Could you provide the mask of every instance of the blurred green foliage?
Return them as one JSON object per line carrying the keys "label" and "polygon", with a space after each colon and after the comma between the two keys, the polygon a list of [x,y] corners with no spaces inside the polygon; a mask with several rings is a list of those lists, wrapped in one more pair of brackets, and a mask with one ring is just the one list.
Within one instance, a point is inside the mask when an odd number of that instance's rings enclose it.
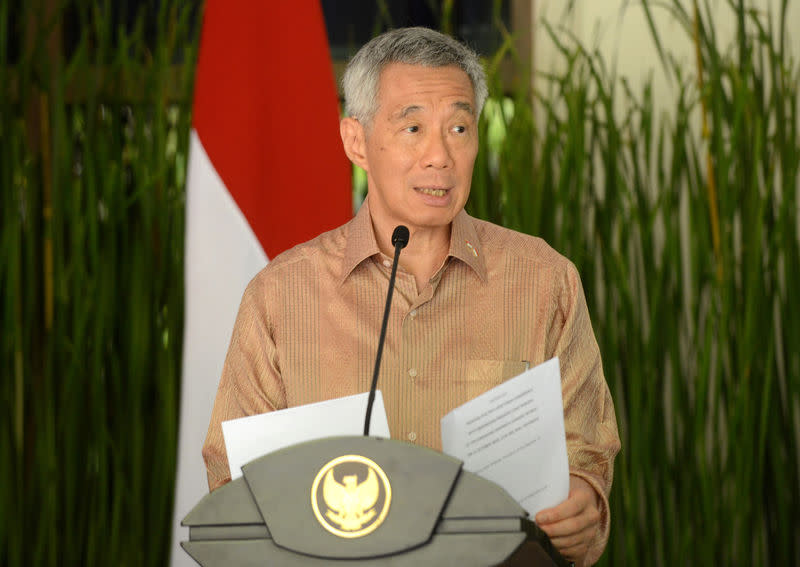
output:
{"label": "blurred green foliage", "polygon": [[[16,3],[13,14],[5,2],[0,5],[0,235],[0,297],[3,303],[0,339],[0,420],[0,565],[162,565],[166,560],[171,535],[170,524],[175,470],[183,304],[183,261],[184,191],[196,25],[173,3],[161,3],[158,12],[140,12],[131,30],[110,25],[112,2]],[[69,17],[81,32],[68,57],[63,57],[55,23]],[[12,31],[28,47],[12,62],[7,48]],[[185,63],[175,72],[174,61]]]}
{"label": "blurred green foliage", "polygon": [[[547,87],[541,92],[520,91],[513,97],[513,112],[489,107],[482,121],[482,145],[468,209],[477,216],[542,237],[576,263],[583,280],[607,378],[615,400],[622,441],[611,498],[612,535],[603,563],[730,565],[800,564],[800,304],[794,291],[800,288],[800,86],[800,67],[787,51],[787,1],[775,13],[751,9],[742,1],[688,3],[676,0],[642,3],[661,61],[652,72],[667,74],[675,97],[664,107],[655,105],[652,78],[637,93],[594,48],[584,45],[565,28],[542,27],[561,55],[561,70],[545,76]],[[721,45],[713,22],[732,15],[738,23],[733,45]],[[667,45],[695,45],[700,66],[681,66]],[[663,42],[655,20],[677,23],[683,35]],[[498,115],[504,118],[505,134],[493,121]],[[490,66],[498,94],[498,69]]]}

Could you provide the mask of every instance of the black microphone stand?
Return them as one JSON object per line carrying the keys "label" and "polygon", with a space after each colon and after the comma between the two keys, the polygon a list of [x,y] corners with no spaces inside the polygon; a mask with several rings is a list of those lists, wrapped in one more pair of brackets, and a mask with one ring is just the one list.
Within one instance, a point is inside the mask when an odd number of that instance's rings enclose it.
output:
{"label": "black microphone stand", "polygon": [[409,231],[407,227],[400,225],[395,228],[392,235],[392,243],[395,250],[384,313],[373,376],[369,394],[367,408],[365,418],[364,435],[368,436],[369,432],[372,409],[374,401],[382,354],[388,322],[395,283],[396,274],[400,252],[407,244],[409,240]]}

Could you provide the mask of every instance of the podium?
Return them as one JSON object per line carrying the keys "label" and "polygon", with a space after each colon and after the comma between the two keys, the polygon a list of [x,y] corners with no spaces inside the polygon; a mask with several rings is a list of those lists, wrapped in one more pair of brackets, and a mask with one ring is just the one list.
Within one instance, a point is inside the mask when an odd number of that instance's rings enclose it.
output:
{"label": "podium", "polygon": [[203,497],[181,523],[189,528],[189,540],[180,544],[201,566],[312,566],[319,565],[402,566],[455,565],[460,567],[498,565],[566,566],[568,562],[554,549],[547,536],[527,516],[527,512],[497,485],[463,469],[461,461],[429,449],[399,441],[366,437],[333,437],[294,445],[254,460],[242,467],[243,476]]}

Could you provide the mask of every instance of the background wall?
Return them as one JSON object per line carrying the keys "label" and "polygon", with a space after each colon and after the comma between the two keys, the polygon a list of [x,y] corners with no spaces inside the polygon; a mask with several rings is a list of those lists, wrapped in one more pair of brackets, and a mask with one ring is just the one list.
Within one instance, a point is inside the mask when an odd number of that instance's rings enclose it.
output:
{"label": "background wall", "polygon": [[[629,79],[635,90],[639,90],[648,77],[652,77],[656,104],[664,109],[669,107],[675,91],[665,73],[659,71],[659,56],[644,3],[632,0],[605,0],[601,2],[550,0],[534,0],[533,27],[536,31],[533,49],[537,68],[542,71],[555,70],[561,61],[554,46],[540,26],[542,21],[562,26],[589,48],[596,49],[601,57],[610,65],[614,65],[618,74]],[[664,46],[681,66],[691,69],[696,67],[695,48],[677,20],[671,15],[672,3],[668,2],[661,5],[652,4],[652,22],[657,29]],[[729,0],[711,0],[708,4],[717,38],[717,44],[723,52],[735,46],[738,24],[735,12],[729,8]],[[743,4],[748,8],[766,16],[771,12],[775,16],[780,15],[782,0],[749,0]],[[787,55],[797,61],[800,56],[800,35],[791,32],[791,26],[786,36]],[[786,4],[786,18],[788,23],[800,23],[800,4],[791,1]],[[678,3],[691,13],[693,6],[692,0],[682,0]]]}

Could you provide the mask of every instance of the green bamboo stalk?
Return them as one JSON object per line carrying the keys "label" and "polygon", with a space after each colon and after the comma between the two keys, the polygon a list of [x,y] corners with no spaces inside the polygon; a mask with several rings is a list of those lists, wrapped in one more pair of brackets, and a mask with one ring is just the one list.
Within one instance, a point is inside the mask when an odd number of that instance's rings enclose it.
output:
{"label": "green bamboo stalk", "polygon": [[[717,277],[721,280],[723,276],[723,267],[720,248],[720,240],[719,217],[717,203],[716,186],[713,161],[711,151],[707,149],[706,156],[706,166],[708,197],[708,204],[710,216],[712,239],[714,246],[717,270]],[[699,12],[697,0],[693,0],[693,12],[694,24],[693,28],[696,60],[698,89],[702,94],[704,91],[703,59],[701,54],[699,20]],[[702,137],[707,141],[709,137],[708,112],[705,101],[701,95]]]}

